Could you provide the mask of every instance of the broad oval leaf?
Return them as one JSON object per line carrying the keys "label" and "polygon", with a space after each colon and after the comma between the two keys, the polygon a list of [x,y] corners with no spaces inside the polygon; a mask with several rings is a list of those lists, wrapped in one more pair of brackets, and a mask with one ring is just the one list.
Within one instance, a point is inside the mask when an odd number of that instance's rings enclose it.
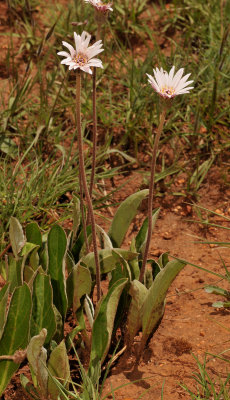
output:
{"label": "broad oval leaf", "polygon": [[52,351],[48,363],[48,369],[50,373],[48,380],[48,393],[51,399],[54,400],[58,399],[58,395],[60,394],[60,391],[56,384],[52,378],[52,376],[60,381],[61,385],[68,390],[68,382],[70,379],[70,370],[69,361],[64,340]]}
{"label": "broad oval leaf", "polygon": [[[116,253],[117,253],[121,256],[127,261],[132,260],[138,256],[138,254],[130,251],[118,248],[113,248],[115,249],[105,249],[99,250],[99,256],[101,272],[102,274],[105,273],[112,271],[116,266],[117,262],[117,258]],[[94,253],[88,253],[87,255],[82,258],[79,262],[79,264],[82,263],[82,264],[87,266],[93,275],[97,274],[96,273],[96,271],[95,258]]]}
{"label": "broad oval leaf", "polygon": [[[12,296],[10,304],[6,322],[3,333],[0,343],[0,355],[12,355],[19,349],[26,349],[28,342],[29,329],[32,303],[31,298],[31,293],[26,283],[22,286],[16,288]],[[6,360],[8,361],[0,360],[0,395],[2,394],[14,373],[16,372],[19,367],[19,364],[17,364],[12,361]]]}
{"label": "broad oval leaf", "polygon": [[113,247],[112,243],[109,236],[107,234],[104,230],[103,228],[102,228],[98,225],[96,225],[96,231],[99,238],[101,248],[104,249],[112,249]]}
{"label": "broad oval leaf", "polygon": [[53,307],[53,293],[52,288],[49,277],[43,273],[38,272],[33,282],[32,308],[31,323],[30,331],[31,337],[39,334],[44,327],[47,331],[45,343],[49,343],[53,336],[56,330],[55,314]]}
{"label": "broad oval leaf", "polygon": [[[142,257],[143,256],[145,249],[146,242],[147,238],[148,230],[148,216],[144,221],[136,237],[136,248],[137,252],[141,253]],[[158,208],[154,210],[152,214],[152,229],[153,229],[157,220],[160,210],[160,208]]]}
{"label": "broad oval leaf", "polygon": [[73,303],[73,312],[75,313],[77,310],[81,305],[80,300],[82,296],[86,294],[90,294],[92,285],[92,281],[91,276],[89,269],[78,264],[73,269],[68,277],[67,282],[68,305],[70,308]]}
{"label": "broad oval leaf", "polygon": [[122,292],[128,280],[124,278],[115,282],[115,284],[111,287],[106,295],[101,300],[93,326],[92,333],[92,345],[90,359],[89,372],[89,376],[93,379],[95,378],[94,374],[96,369],[97,369],[98,363],[103,363],[108,352],[110,344],[113,328],[114,323],[114,319],[116,314],[118,303]]}
{"label": "broad oval leaf", "polygon": [[10,293],[12,293],[15,288],[21,286],[23,281],[23,265],[22,259],[17,258],[19,259],[14,258],[12,254],[11,254],[8,259],[8,263],[7,280],[10,284]]}
{"label": "broad oval leaf", "polygon": [[41,247],[42,247],[42,236],[38,225],[36,222],[32,222],[26,225],[26,227],[25,232],[26,230],[26,237],[28,242],[35,244]]}
{"label": "broad oval leaf", "polygon": [[66,314],[67,306],[67,300],[65,280],[65,256],[66,252],[67,242],[66,236],[64,230],[58,225],[54,225],[49,232],[47,241],[48,245],[48,272],[51,277],[51,282],[53,289],[53,300],[55,305],[61,314],[64,320]]}
{"label": "broad oval leaf", "polygon": [[[135,279],[138,279],[140,274],[140,271],[138,259],[134,259],[134,260],[129,261],[129,264],[132,277],[133,281]],[[136,252],[135,238],[133,236],[130,247],[130,251],[135,252]]]}
{"label": "broad oval leaf", "polygon": [[18,259],[18,255],[23,247],[26,241],[24,236],[22,227],[20,223],[17,218],[13,217],[10,217],[10,221],[9,232],[10,240],[13,252],[16,259]]}
{"label": "broad oval leaf", "polygon": [[1,339],[3,332],[7,316],[7,304],[9,293],[9,283],[5,285],[4,286],[0,292],[0,339]]}
{"label": "broad oval leaf", "polygon": [[120,247],[124,239],[128,229],[131,223],[137,212],[139,206],[142,200],[148,195],[149,191],[148,189],[145,189],[133,194],[120,204],[114,217],[108,234],[112,242],[115,247]]}
{"label": "broad oval leaf", "polygon": [[129,294],[130,294],[132,298],[128,312],[127,323],[126,341],[128,348],[132,345],[134,337],[141,328],[142,324],[140,312],[142,307],[144,303],[144,301],[148,293],[148,289],[139,281],[135,279],[130,284]]}
{"label": "broad oval leaf", "polygon": [[29,362],[31,368],[36,377],[39,389],[41,393],[42,397],[48,398],[48,392],[47,388],[48,382],[48,373],[46,365],[47,355],[47,351],[43,346],[45,342],[47,332],[45,328],[37,335],[32,337],[29,343],[27,350],[27,358]]}
{"label": "broad oval leaf", "polygon": [[165,299],[168,289],[175,278],[179,272],[183,269],[186,264],[182,262],[177,260],[169,261],[166,266],[158,273],[152,285],[149,290],[144,302],[141,310],[142,326],[142,337],[139,350],[139,356],[142,351],[149,336],[153,331],[162,317],[164,309],[164,305]]}

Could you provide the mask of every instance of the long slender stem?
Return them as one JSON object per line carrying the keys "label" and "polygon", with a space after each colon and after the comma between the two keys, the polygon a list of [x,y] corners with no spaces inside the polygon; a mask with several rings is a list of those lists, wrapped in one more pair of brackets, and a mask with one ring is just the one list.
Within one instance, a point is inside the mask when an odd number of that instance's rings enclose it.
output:
{"label": "long slender stem", "polygon": [[166,112],[166,107],[164,107],[162,112],[160,116],[160,120],[155,139],[154,144],[152,155],[151,171],[149,187],[148,208],[148,232],[146,242],[142,265],[140,273],[139,281],[142,282],[144,278],[145,273],[148,254],[152,233],[152,218],[153,202],[154,184],[155,174],[156,164],[157,154],[159,143],[160,138],[165,120]]}
{"label": "long slender stem", "polygon": [[93,141],[92,160],[92,167],[91,172],[90,187],[89,192],[91,199],[92,197],[92,193],[94,182],[95,173],[96,165],[96,160],[97,140],[97,122],[96,103],[96,67],[94,67],[93,70]]}
{"label": "long slender stem", "polygon": [[[93,104],[93,139],[92,160],[92,165],[90,182],[90,186],[89,193],[91,198],[92,198],[92,194],[94,182],[95,172],[96,166],[96,162],[97,142],[97,121],[96,100],[96,67],[94,67],[93,70],[93,100],[92,98]],[[98,20],[97,27],[96,41],[100,40],[101,28],[101,24]]]}
{"label": "long slender stem", "polygon": [[80,101],[81,91],[81,72],[78,68],[76,78],[76,113],[77,125],[78,141],[79,157],[79,161],[80,179],[82,180],[82,184],[86,198],[87,203],[91,222],[93,247],[95,259],[96,271],[97,298],[98,302],[100,299],[101,292],[100,283],[100,267],[99,258],[96,239],[96,227],[92,203],[88,188],[87,183],[84,165],[84,160],[83,145],[81,127],[81,105]]}
{"label": "long slender stem", "polygon": [[87,229],[86,226],[87,224],[85,216],[84,207],[84,191],[81,176],[82,176],[82,172],[80,166],[79,167],[79,177],[80,195],[80,207],[82,219],[83,232],[86,245],[86,250],[88,255],[89,251],[89,245],[87,233]]}

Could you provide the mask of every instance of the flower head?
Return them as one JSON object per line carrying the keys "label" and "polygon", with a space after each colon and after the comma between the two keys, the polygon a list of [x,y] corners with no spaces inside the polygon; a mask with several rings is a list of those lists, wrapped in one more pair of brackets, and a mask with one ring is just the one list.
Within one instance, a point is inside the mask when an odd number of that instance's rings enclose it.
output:
{"label": "flower head", "polygon": [[107,13],[109,11],[113,11],[112,7],[111,9],[112,3],[106,3],[108,4],[101,2],[103,1],[97,0],[85,0],[85,2],[87,2],[91,4],[96,10],[103,13]]}
{"label": "flower head", "polygon": [[91,67],[98,67],[103,68],[102,61],[99,59],[93,57],[98,54],[104,51],[102,41],[100,40],[93,44],[92,46],[88,47],[91,37],[91,35],[84,31],[81,35],[77,35],[74,31],[75,48],[67,42],[63,41],[62,44],[67,47],[70,53],[63,51],[57,53],[58,55],[67,57],[61,61],[61,64],[69,65],[69,70],[79,68],[83,71],[92,74]]}
{"label": "flower head", "polygon": [[161,68],[160,71],[157,67],[155,70],[153,68],[154,77],[148,74],[148,81],[156,92],[158,92],[162,97],[167,98],[172,98],[180,94],[188,93],[193,87],[189,86],[194,80],[188,81],[187,80],[190,74],[185,75],[182,79],[182,77],[184,70],[183,68],[179,69],[174,76],[175,69],[174,65],[168,73]]}

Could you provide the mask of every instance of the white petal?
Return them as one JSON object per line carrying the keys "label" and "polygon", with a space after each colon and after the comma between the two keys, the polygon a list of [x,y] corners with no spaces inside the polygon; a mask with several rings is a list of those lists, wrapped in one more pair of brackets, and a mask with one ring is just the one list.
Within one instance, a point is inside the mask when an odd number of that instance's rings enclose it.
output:
{"label": "white petal", "polygon": [[179,90],[181,91],[176,92],[177,95],[185,93],[190,93],[188,92],[194,88],[195,87],[189,87],[187,88],[186,86],[186,88]]}
{"label": "white petal", "polygon": [[181,80],[179,83],[176,89],[175,87],[175,90],[178,91],[182,89],[187,87],[189,85],[195,81],[192,80],[190,81],[188,81],[184,83],[181,83]]}
{"label": "white petal", "polygon": [[164,82],[164,78],[163,69],[161,72],[157,67],[156,70],[153,70],[155,78],[156,81],[158,86],[159,86],[160,89],[161,85],[162,87]]}
{"label": "white petal", "polygon": [[89,66],[85,65],[85,66],[79,68],[85,72],[88,72],[86,73],[92,74],[92,71]]}
{"label": "white petal", "polygon": [[76,32],[74,32],[74,38],[76,50],[78,53],[81,49],[81,36],[76,34]]}
{"label": "white petal", "polygon": [[94,43],[94,44],[89,47],[88,46],[88,50],[91,50],[92,48],[92,50],[96,48],[101,48],[103,44],[102,45],[102,40],[100,40]]}
{"label": "white petal", "polygon": [[173,66],[170,71],[169,74],[169,78],[171,82],[173,79],[174,74],[175,70],[175,66]]}
{"label": "white petal", "polygon": [[186,75],[182,78],[180,80],[177,84],[178,85],[174,86],[176,88],[180,85],[182,85],[186,82],[188,78],[191,74],[190,73]]}
{"label": "white petal", "polygon": [[70,54],[64,51],[60,51],[62,52],[58,52],[57,55],[66,57],[70,57]]}
{"label": "white petal", "polygon": [[94,57],[94,56],[99,54],[100,53],[104,51],[105,50],[97,47],[93,49],[92,48],[88,48],[85,53],[86,53],[86,54],[89,59]]}
{"label": "white petal", "polygon": [[73,57],[75,53],[75,48],[74,50],[73,46],[68,43],[64,41],[63,40],[62,44],[69,49],[71,56],[72,57]]}
{"label": "white petal", "polygon": [[91,59],[87,64],[87,65],[92,66],[103,68],[102,61],[98,59]]}
{"label": "white petal", "polygon": [[169,74],[165,71],[164,75],[165,81],[165,86],[170,87],[171,86],[171,82],[169,78]]}
{"label": "white petal", "polygon": [[148,81],[157,92],[161,91],[160,90],[160,88],[157,83],[151,75],[147,74],[147,75],[149,79]]}
{"label": "white petal", "polygon": [[177,86],[179,82],[182,77],[184,70],[183,68],[182,68],[178,70],[173,79],[172,84],[172,85],[174,88],[177,87]]}
{"label": "white petal", "polygon": [[65,58],[67,59],[63,59],[61,62],[61,64],[64,64],[69,65],[72,61],[72,59],[70,58]]}
{"label": "white petal", "polygon": [[91,37],[92,36],[88,33],[84,31],[83,30],[81,37],[83,49],[84,48],[86,49],[88,47]]}
{"label": "white petal", "polygon": [[71,60],[71,62],[69,62],[69,65],[74,66],[78,65],[75,63],[77,62],[75,62]]}

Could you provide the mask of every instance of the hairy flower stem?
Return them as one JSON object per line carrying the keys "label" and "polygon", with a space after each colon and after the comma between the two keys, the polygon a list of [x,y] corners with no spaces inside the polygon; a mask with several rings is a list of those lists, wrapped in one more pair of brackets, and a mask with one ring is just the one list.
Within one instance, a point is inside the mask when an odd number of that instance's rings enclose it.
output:
{"label": "hairy flower stem", "polygon": [[[97,121],[96,100],[96,67],[94,67],[93,70],[93,100],[92,98],[93,104],[93,139],[92,160],[92,165],[90,183],[89,193],[91,198],[92,198],[92,194],[94,183],[96,165],[96,161],[97,143]],[[100,40],[101,26],[101,24],[98,20],[98,24],[96,38],[97,41]]]}
{"label": "hairy flower stem", "polygon": [[[85,218],[84,201],[84,191],[83,187],[82,180],[80,177],[79,181],[80,191],[80,207],[82,219],[83,232],[86,246],[86,250],[87,254],[90,252],[89,247],[89,245],[87,233],[87,227],[86,229],[87,223]],[[82,175],[81,169],[79,165],[79,177],[83,176]]]}
{"label": "hairy flower stem", "polygon": [[152,155],[151,171],[149,187],[148,208],[148,231],[145,248],[142,265],[139,278],[139,281],[142,282],[144,278],[145,274],[146,267],[149,248],[151,240],[152,232],[152,220],[153,202],[154,184],[155,174],[156,164],[157,154],[159,143],[160,138],[165,120],[166,112],[166,107],[164,106],[163,110],[160,116],[160,120],[155,139],[154,144]]}
{"label": "hairy flower stem", "polygon": [[96,161],[97,141],[97,122],[96,103],[96,67],[94,67],[93,70],[93,140],[92,159],[92,164],[91,175],[89,193],[91,198],[92,198],[92,194],[94,183],[95,172],[96,166]]}
{"label": "hairy flower stem", "polygon": [[99,301],[101,296],[100,279],[100,267],[98,251],[96,239],[96,227],[92,203],[88,188],[87,183],[84,165],[83,143],[82,139],[81,124],[81,105],[80,101],[81,91],[81,72],[79,68],[76,73],[76,112],[77,128],[78,140],[79,158],[79,162],[80,180],[82,180],[82,184],[86,198],[87,203],[91,222],[93,247],[95,259],[96,271],[97,298],[97,301]]}

